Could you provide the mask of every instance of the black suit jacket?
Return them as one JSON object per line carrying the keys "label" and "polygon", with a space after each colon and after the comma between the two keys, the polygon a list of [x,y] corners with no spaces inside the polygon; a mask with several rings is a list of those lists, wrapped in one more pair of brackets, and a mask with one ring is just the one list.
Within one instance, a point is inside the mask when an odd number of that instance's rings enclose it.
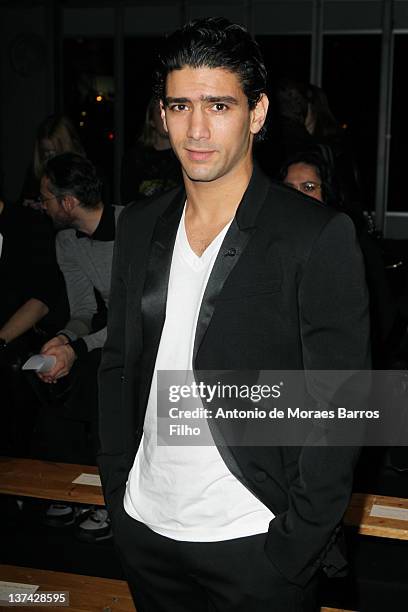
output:
{"label": "black suit jacket", "polygon": [[[300,370],[356,370],[369,368],[368,303],[362,260],[350,219],[286,187],[274,184],[255,168],[249,185],[220,249],[205,291],[197,324],[193,362],[197,370]],[[120,217],[114,256],[107,339],[100,369],[100,448],[99,463],[107,504],[113,515],[122,498],[126,481],[140,442],[151,380],[165,316],[168,280],[175,237],[186,196],[184,190],[168,194],[147,203],[143,209],[128,206]],[[277,516],[270,524],[266,551],[273,564],[290,581],[304,585],[320,566],[339,570],[345,563],[335,544],[338,527],[349,501],[356,449],[344,447],[218,447],[227,467]]]}

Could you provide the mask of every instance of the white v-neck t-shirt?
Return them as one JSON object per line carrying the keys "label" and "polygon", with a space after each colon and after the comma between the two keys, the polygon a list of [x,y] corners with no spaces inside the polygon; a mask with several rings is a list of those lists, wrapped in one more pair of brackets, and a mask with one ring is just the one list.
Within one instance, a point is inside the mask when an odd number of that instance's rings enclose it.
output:
{"label": "white v-neck t-shirt", "polygon": [[267,532],[273,513],[252,494],[229,470],[220,455],[216,446],[157,446],[157,370],[192,370],[192,357],[197,321],[202,299],[216,257],[230,224],[221,231],[199,258],[192,250],[187,238],[183,213],[177,232],[170,271],[165,321],[159,345],[146,413],[142,440],[129,475],[124,500],[124,508],[131,517],[143,523],[156,533],[176,540],[201,542],[220,541]]}

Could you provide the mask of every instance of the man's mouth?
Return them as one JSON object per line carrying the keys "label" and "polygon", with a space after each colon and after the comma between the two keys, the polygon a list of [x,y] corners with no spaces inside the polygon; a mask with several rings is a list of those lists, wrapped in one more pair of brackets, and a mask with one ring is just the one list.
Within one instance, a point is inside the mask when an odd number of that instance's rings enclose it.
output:
{"label": "man's mouth", "polygon": [[210,159],[211,157],[215,152],[214,150],[210,150],[206,151],[200,150],[187,149],[186,148],[189,159],[193,161],[206,161]]}

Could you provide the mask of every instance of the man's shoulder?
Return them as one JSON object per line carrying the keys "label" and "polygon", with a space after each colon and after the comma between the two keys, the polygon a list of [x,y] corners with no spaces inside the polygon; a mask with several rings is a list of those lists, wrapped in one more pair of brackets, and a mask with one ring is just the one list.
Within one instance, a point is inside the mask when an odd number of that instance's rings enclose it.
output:
{"label": "man's shoulder", "polygon": [[294,189],[270,180],[268,191],[257,221],[258,229],[268,240],[272,240],[275,247],[286,257],[306,261],[318,240],[328,230],[333,238],[333,250],[338,244],[342,243],[354,234],[354,224],[348,216],[310,197],[303,195]]}
{"label": "man's shoulder", "polygon": [[64,229],[58,231],[56,237],[56,242],[57,246],[61,248],[65,248],[70,245],[71,245],[77,241],[76,230],[72,228]]}
{"label": "man's shoulder", "polygon": [[352,220],[346,214],[329,206],[290,187],[276,182],[271,181],[268,194],[262,210],[263,223],[270,221],[274,227],[280,227],[285,230],[286,237],[292,235],[298,239],[303,237],[307,240],[319,234],[334,218],[339,226],[353,226]]}
{"label": "man's shoulder", "polygon": [[264,213],[273,216],[277,221],[288,222],[296,228],[301,223],[306,223],[307,227],[315,227],[324,225],[339,213],[323,203],[313,198],[303,194],[293,188],[277,182],[270,180],[270,186],[268,196],[264,208]]}
{"label": "man's shoulder", "polygon": [[[297,190],[271,178],[255,163],[254,172],[247,193],[251,201],[244,205],[251,208],[255,204],[257,211],[257,225],[267,232],[280,225],[287,232],[293,231],[297,232],[303,228],[307,232],[326,224],[333,217],[340,213],[317,200],[302,193]],[[250,215],[245,214],[246,222]],[[255,197],[256,202],[252,201]]]}
{"label": "man's shoulder", "polygon": [[181,200],[184,190],[182,187],[177,187],[163,194],[146,198],[129,203],[123,210],[120,215],[121,223],[123,225],[129,224],[139,226],[145,223],[154,223],[157,219],[168,207],[174,200]]}

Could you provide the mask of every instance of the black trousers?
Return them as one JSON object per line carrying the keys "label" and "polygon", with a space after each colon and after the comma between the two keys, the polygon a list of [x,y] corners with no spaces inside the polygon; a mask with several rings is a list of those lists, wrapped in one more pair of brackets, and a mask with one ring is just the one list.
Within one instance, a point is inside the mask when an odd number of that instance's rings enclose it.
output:
{"label": "black trousers", "polygon": [[157,534],[141,523],[129,517],[120,503],[116,508],[112,517],[115,542],[138,612],[314,612],[320,609],[317,603],[317,578],[304,589],[287,581],[275,568],[264,552],[266,534],[246,537],[226,541],[199,543],[172,540]]}

